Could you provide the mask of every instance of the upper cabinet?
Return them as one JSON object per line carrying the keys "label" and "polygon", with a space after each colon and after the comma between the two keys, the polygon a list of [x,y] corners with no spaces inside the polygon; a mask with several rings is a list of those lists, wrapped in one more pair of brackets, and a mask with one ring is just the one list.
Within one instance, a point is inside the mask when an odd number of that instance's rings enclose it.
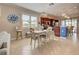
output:
{"label": "upper cabinet", "polygon": [[58,20],[53,18],[44,17],[40,17],[41,22],[41,26],[43,24],[47,24],[51,26],[55,25],[56,22],[58,22]]}

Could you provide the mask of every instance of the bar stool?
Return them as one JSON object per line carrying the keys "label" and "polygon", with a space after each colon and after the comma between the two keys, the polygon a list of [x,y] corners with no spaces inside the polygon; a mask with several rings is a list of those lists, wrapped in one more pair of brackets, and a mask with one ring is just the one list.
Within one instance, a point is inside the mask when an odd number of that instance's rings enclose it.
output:
{"label": "bar stool", "polygon": [[17,41],[20,37],[22,40],[22,30],[16,30],[16,39]]}

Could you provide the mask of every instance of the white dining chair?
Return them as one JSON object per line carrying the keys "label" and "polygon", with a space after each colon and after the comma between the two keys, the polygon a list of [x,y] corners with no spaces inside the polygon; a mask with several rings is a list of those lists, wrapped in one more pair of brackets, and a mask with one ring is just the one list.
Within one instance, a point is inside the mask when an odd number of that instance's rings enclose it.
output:
{"label": "white dining chair", "polygon": [[47,36],[47,32],[44,32],[40,33],[40,39],[41,43],[44,42],[46,42]]}
{"label": "white dining chair", "polygon": [[[32,43],[35,49],[36,45],[37,42],[35,41],[38,41],[38,48],[39,46],[39,39],[40,41],[39,35],[33,32],[31,32],[31,42],[30,43],[32,48]],[[34,40],[34,45],[33,43]]]}

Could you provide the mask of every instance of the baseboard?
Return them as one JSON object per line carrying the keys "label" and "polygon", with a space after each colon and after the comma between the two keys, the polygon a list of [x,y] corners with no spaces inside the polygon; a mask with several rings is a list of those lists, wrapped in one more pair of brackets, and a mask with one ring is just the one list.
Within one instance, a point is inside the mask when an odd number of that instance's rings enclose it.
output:
{"label": "baseboard", "polygon": [[[16,40],[16,38],[11,38],[11,42],[12,41]],[[25,38],[25,36],[22,37]]]}

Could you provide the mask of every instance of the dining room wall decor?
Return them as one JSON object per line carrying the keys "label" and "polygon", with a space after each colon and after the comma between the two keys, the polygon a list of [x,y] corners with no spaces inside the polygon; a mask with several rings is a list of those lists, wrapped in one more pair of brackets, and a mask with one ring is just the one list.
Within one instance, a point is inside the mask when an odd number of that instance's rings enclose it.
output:
{"label": "dining room wall decor", "polygon": [[9,16],[7,17],[9,22],[11,23],[15,23],[18,22],[19,18],[20,17],[14,14],[9,14],[11,15],[7,15]]}

